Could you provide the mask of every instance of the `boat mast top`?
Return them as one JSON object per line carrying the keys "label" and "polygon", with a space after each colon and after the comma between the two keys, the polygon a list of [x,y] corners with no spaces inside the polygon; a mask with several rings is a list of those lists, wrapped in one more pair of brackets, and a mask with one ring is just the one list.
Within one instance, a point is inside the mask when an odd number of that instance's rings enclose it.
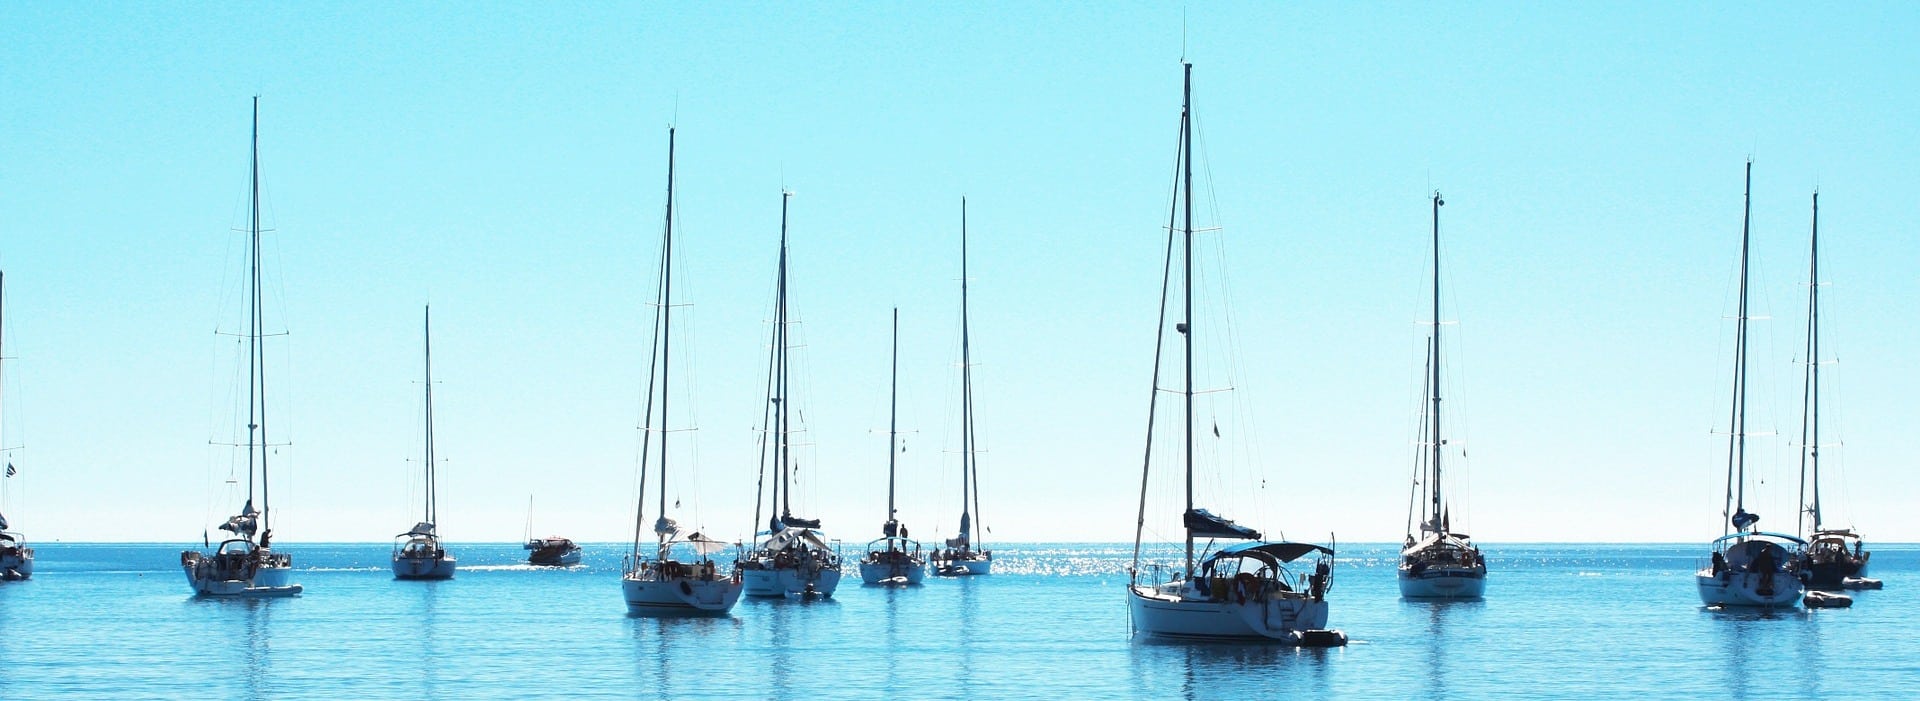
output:
{"label": "boat mast top", "polygon": [[1430,530],[1436,534],[1443,535],[1450,529],[1444,514],[1441,467],[1444,441],[1441,432],[1441,334],[1442,320],[1440,314],[1440,250],[1438,216],[1439,209],[1445,203],[1437,189],[1432,196],[1433,289],[1433,321],[1430,372],[1431,408],[1430,412],[1431,428],[1431,482],[1432,508]]}

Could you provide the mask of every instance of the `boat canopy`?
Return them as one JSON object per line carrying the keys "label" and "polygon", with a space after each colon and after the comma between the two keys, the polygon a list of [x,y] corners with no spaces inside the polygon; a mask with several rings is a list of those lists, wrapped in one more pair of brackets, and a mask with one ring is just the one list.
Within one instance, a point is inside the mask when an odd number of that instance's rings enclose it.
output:
{"label": "boat canopy", "polygon": [[1257,530],[1238,525],[1231,520],[1217,516],[1204,509],[1191,509],[1184,514],[1184,524],[1191,537],[1225,538],[1257,540],[1262,536]]}
{"label": "boat canopy", "polygon": [[1317,551],[1329,556],[1334,555],[1332,550],[1316,544],[1291,542],[1252,542],[1233,545],[1215,552],[1206,562],[1229,558],[1244,558],[1269,559],[1282,563],[1288,563]]}
{"label": "boat canopy", "polygon": [[430,537],[435,535],[435,523],[423,521],[418,523],[406,532],[397,535],[396,537],[425,536]]}
{"label": "boat canopy", "polygon": [[704,556],[723,550],[730,545],[726,542],[711,539],[698,531],[687,533],[676,533],[669,543],[686,543],[692,546],[696,552]]}
{"label": "boat canopy", "polygon": [[810,547],[820,549],[829,549],[828,543],[822,540],[817,532],[803,528],[794,528],[776,532],[760,544],[761,549],[770,551],[781,550],[791,547]]}
{"label": "boat canopy", "polygon": [[524,545],[524,549],[532,550],[537,549],[561,547],[571,547],[575,545],[570,539],[563,537],[554,535],[543,538],[533,539]]}
{"label": "boat canopy", "polygon": [[1808,543],[1804,540],[1795,536],[1777,533],[1754,531],[1743,531],[1721,537],[1711,542],[1717,544],[1725,541],[1748,538],[1769,538],[1782,540],[1804,546]]}

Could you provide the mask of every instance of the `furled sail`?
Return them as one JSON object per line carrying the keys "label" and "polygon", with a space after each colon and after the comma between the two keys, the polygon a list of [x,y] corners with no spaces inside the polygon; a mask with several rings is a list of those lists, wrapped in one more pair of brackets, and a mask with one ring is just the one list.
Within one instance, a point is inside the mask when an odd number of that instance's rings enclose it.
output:
{"label": "furled sail", "polygon": [[408,531],[399,535],[400,537],[409,536],[435,536],[435,523],[422,521],[418,523]]}
{"label": "furled sail", "polygon": [[225,523],[221,525],[219,529],[250,537],[256,534],[258,526],[258,518],[259,514],[254,508],[249,498],[244,506],[241,514],[232,517]]}
{"label": "furled sail", "polygon": [[1262,535],[1256,530],[1238,525],[1231,520],[1217,516],[1204,509],[1191,509],[1184,514],[1184,524],[1191,537],[1244,539],[1258,540]]}
{"label": "furled sail", "polygon": [[808,519],[791,516],[783,516],[778,520],[786,527],[819,529],[822,522],[818,519]]}

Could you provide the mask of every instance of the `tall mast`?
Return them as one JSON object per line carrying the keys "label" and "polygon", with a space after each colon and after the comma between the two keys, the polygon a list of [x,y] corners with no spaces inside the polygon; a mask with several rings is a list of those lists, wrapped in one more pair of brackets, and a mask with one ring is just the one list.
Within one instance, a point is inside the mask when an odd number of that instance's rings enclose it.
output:
{"label": "tall mast", "polygon": [[[675,128],[670,126],[666,200],[660,266],[659,286],[656,291],[655,321],[653,341],[649,351],[648,393],[643,412],[640,458],[640,476],[636,501],[635,532],[631,557],[636,564],[640,557],[639,549],[644,527],[644,504],[646,500],[646,461],[652,450],[654,401],[661,398],[664,427],[664,391],[656,392],[656,387],[662,387],[664,369],[661,365],[663,335],[666,328],[664,317],[667,307],[667,285],[669,281],[674,183]],[[665,461],[664,444],[666,431],[661,430],[662,448],[662,484],[660,490],[660,517],[665,518],[664,481]],[[531,538],[531,495],[529,497],[529,538]]]}
{"label": "tall mast", "polygon": [[790,478],[790,447],[788,433],[790,429],[788,410],[788,349],[787,278],[788,250],[787,244],[788,206],[792,193],[782,190],[780,249],[776,298],[776,342],[778,391],[774,401],[778,406],[776,425],[777,446],[776,455],[780,479],[778,484],[782,519],[791,515],[790,504],[791,489]]}
{"label": "tall mast", "polygon": [[897,452],[897,378],[898,356],[898,308],[894,307],[893,312],[892,357],[890,387],[890,415],[889,438],[888,479],[888,535],[893,535],[896,520],[895,497],[895,460]]}
{"label": "tall mast", "polygon": [[433,425],[433,395],[432,391],[430,306],[425,308],[423,323],[424,336],[425,418],[425,433],[426,489],[427,493],[425,522],[437,524],[437,511],[434,438]]}
{"label": "tall mast", "polygon": [[[1734,516],[1744,512],[1744,463],[1748,306],[1748,283],[1751,199],[1751,159],[1745,167],[1745,187],[1739,286],[1736,326],[1736,362],[1734,382],[1734,399],[1730,421],[1729,474],[1729,489],[1735,505]],[[1746,530],[1745,526],[1735,526],[1742,530]]]}
{"label": "tall mast", "polygon": [[[1797,528],[1809,525],[1816,531],[1820,529],[1822,522],[1819,491],[1819,423],[1818,418],[1819,374],[1818,369],[1820,361],[1818,337],[1819,323],[1818,291],[1819,287],[1818,260],[1818,190],[1812,195],[1812,214],[1809,277],[1809,308],[1807,332],[1807,368],[1804,388],[1801,467],[1802,507],[1804,511]],[[1812,494],[1809,502],[1805,495],[1810,485]],[[1809,515],[1811,524],[1804,522]],[[1809,486],[1809,472],[1812,480]]]}
{"label": "tall mast", "polygon": [[971,376],[968,295],[968,268],[967,207],[966,198],[962,197],[962,274],[961,278],[962,308],[962,395],[963,411],[961,436],[963,464],[961,471],[963,482],[962,497],[961,536],[972,548],[971,527],[972,480],[976,462],[973,452],[973,428],[971,398]]}
{"label": "tall mast", "polygon": [[[1182,128],[1182,140],[1184,193],[1183,254],[1184,312],[1181,326],[1184,344],[1185,451],[1186,493],[1186,514],[1193,511],[1193,399],[1192,254],[1192,185],[1191,64],[1184,64]],[[1190,527],[1186,532],[1186,572],[1191,576],[1194,560],[1192,531]]]}
{"label": "tall mast", "polygon": [[[663,246],[660,321],[660,387],[661,427],[659,439],[660,453],[658,507],[661,519],[666,518],[668,438],[670,433],[667,421],[671,318],[672,225],[673,221],[675,130],[670,127],[669,164]],[[662,551],[666,548],[666,534],[659,533]]]}
{"label": "tall mast", "polygon": [[1444,441],[1441,436],[1441,328],[1442,322],[1440,314],[1440,259],[1438,211],[1445,203],[1436,189],[1432,198],[1433,225],[1432,229],[1433,249],[1433,321],[1430,372],[1430,383],[1432,407],[1430,411],[1431,427],[1431,491],[1432,497],[1431,530],[1437,534],[1443,534],[1448,529],[1443,514],[1441,467]]}
{"label": "tall mast", "polygon": [[258,448],[259,493],[261,497],[260,518],[261,534],[266,537],[271,535],[266,431],[264,353],[262,338],[263,314],[262,306],[260,201],[258,143],[258,95],[253,97],[250,167],[250,229],[249,322],[249,392],[248,437],[249,502],[254,490],[255,452]]}

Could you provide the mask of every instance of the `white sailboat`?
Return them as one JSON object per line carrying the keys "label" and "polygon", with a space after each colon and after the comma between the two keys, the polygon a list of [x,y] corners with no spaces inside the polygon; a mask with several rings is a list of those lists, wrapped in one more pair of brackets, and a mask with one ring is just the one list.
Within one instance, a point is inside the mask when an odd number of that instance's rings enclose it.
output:
{"label": "white sailboat", "polygon": [[423,323],[424,353],[424,415],[425,419],[424,468],[424,518],[405,533],[397,535],[391,561],[395,578],[428,580],[452,578],[456,568],[456,558],[446,551],[437,534],[437,487],[433,429],[433,404],[431,360],[430,306],[425,312]]}
{"label": "white sailboat", "polygon": [[1802,511],[1801,532],[1811,534],[1798,565],[1807,587],[1814,590],[1831,590],[1849,587],[1849,579],[1858,580],[1864,578],[1871,553],[1865,551],[1862,536],[1851,528],[1832,527],[1823,519],[1820,483],[1820,452],[1821,448],[1819,406],[1820,383],[1819,302],[1818,234],[1818,191],[1813,194],[1810,254],[1808,305],[1801,447],[1800,503]]}
{"label": "white sailboat", "polygon": [[[253,99],[253,121],[250,165],[248,311],[246,342],[249,370],[246,440],[243,446],[247,451],[247,499],[240,512],[218,527],[233,534],[208,552],[187,549],[181,553],[181,566],[195,594],[205,596],[288,596],[300,594],[304,587],[291,581],[292,558],[289,554],[271,550],[272,538],[268,459],[271,455],[266,407],[261,265],[262,261],[258,141],[258,96]],[[254,495],[259,497],[260,509],[254,507]]]}
{"label": "white sailboat", "polygon": [[1751,160],[1746,165],[1746,191],[1742,233],[1734,368],[1728,455],[1727,494],[1723,515],[1727,520],[1722,537],[1713,541],[1709,566],[1696,572],[1696,584],[1700,598],[1706,606],[1793,607],[1800,601],[1804,589],[1795,565],[1806,543],[1796,536],[1758,531],[1754,527],[1761,517],[1744,509],[1746,486],[1745,458],[1748,340],[1748,266],[1750,235],[1751,189]]}
{"label": "white sailboat", "polygon": [[[1193,266],[1191,65],[1185,63],[1180,153],[1183,184],[1178,189],[1178,208],[1185,211],[1184,225],[1169,221],[1168,278],[1163,286],[1161,333],[1166,334],[1165,311],[1172,288],[1172,254],[1176,241],[1184,244],[1180,275],[1184,312],[1172,329],[1182,337],[1184,376],[1180,390],[1185,408],[1184,442],[1180,450],[1186,477],[1186,506],[1181,518],[1185,533],[1185,567],[1163,582],[1141,570],[1140,549],[1145,529],[1149,474],[1143,467],[1141,508],[1127,594],[1134,631],[1154,637],[1202,640],[1258,640],[1300,645],[1343,645],[1346,635],[1326,628],[1329,612],[1325,596],[1332,582],[1333,550],[1309,543],[1262,542],[1260,532],[1194,506]],[[1294,575],[1286,566],[1312,555],[1316,565],[1311,575]],[[1154,400],[1149,409],[1149,427],[1160,390],[1160,347],[1156,345]],[[1196,559],[1195,538],[1209,539],[1205,551]],[[1211,543],[1220,539],[1243,542],[1213,550]],[[1152,430],[1148,429],[1148,467],[1152,462]]]}
{"label": "white sailboat", "polygon": [[1438,212],[1444,202],[1437,190],[1432,197],[1433,221],[1433,323],[1429,344],[1426,413],[1423,429],[1427,451],[1423,451],[1424,464],[1416,458],[1416,477],[1429,498],[1410,506],[1409,520],[1420,514],[1418,533],[1409,528],[1396,574],[1401,595],[1407,598],[1473,599],[1483,597],[1487,572],[1485,560],[1466,534],[1455,531],[1451,526],[1450,509],[1443,496],[1442,460],[1445,441],[1441,432],[1441,343],[1439,241]]}
{"label": "white sailboat", "polygon": [[[768,387],[770,399],[763,417],[772,427],[763,434],[762,454],[771,453],[771,464],[763,460],[761,478],[764,482],[771,467],[774,489],[768,510],[779,514],[768,519],[768,530],[756,534],[757,544],[741,553],[736,565],[743,577],[747,595],[760,597],[809,596],[832,596],[842,576],[840,555],[820,530],[821,520],[793,516],[791,508],[792,478],[796,463],[791,453],[793,430],[790,414],[788,355],[789,350],[787,213],[791,192],[782,192],[780,249]],[[755,517],[758,522],[760,501],[757,491]]]}
{"label": "white sailboat", "polygon": [[870,542],[867,553],[859,565],[863,582],[868,585],[916,585],[922,582],[926,569],[919,542],[910,539],[907,528],[898,520],[895,505],[896,458],[899,451],[897,443],[897,372],[898,350],[898,308],[893,309],[892,359],[888,473],[888,519],[883,525],[883,537]]}
{"label": "white sailboat", "polygon": [[[23,534],[10,530],[11,526],[4,514],[0,512],[0,581],[15,581],[29,579],[33,572],[35,554],[33,548],[28,545]],[[11,458],[16,448],[4,444],[5,431],[0,429],[0,463],[4,463],[4,474],[0,478],[0,507],[11,506],[5,498],[9,491],[8,487],[17,471]],[[0,337],[4,337],[4,273],[0,271]],[[0,369],[0,407],[4,406],[4,371]],[[4,345],[0,342],[0,365],[5,365]],[[4,418],[4,411],[0,409],[0,419]],[[0,420],[0,427],[4,427],[4,421]]]}
{"label": "white sailboat", "polygon": [[[638,616],[727,616],[743,591],[738,571],[730,576],[719,572],[711,554],[725,549],[726,544],[680,526],[667,513],[668,439],[672,432],[668,419],[671,338],[674,180],[673,171],[675,131],[670,129],[666,207],[653,344],[650,354],[649,385],[644,412],[641,454],[641,477],[632,550],[625,559],[621,591],[630,614]],[[652,528],[657,541],[642,549],[647,469],[650,460],[658,460],[658,516]],[[691,557],[682,560],[677,552],[691,551]]]}
{"label": "white sailboat", "polygon": [[962,403],[961,442],[962,507],[957,538],[946,539],[945,547],[934,552],[930,561],[934,572],[941,576],[985,575],[991,572],[992,552],[982,546],[973,531],[975,513],[978,509],[977,443],[975,439],[972,395],[968,306],[966,199],[962,198],[961,308],[962,312],[961,355],[961,399]]}

